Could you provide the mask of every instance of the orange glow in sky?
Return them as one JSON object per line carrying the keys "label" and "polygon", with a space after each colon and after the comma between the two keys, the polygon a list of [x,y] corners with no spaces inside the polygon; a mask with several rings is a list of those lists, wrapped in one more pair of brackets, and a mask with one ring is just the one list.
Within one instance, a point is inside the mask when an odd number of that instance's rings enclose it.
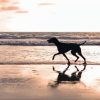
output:
{"label": "orange glow in sky", "polygon": [[18,4],[17,6],[16,4],[18,3],[14,1],[16,0],[11,1],[13,0],[0,0],[0,4],[1,2],[0,7],[0,11],[6,11],[19,10]]}
{"label": "orange glow in sky", "polygon": [[0,10],[3,11],[13,10],[17,10],[20,9],[16,6],[10,6],[6,7],[1,7]]}
{"label": "orange glow in sky", "polygon": [[0,3],[5,2],[9,2],[11,0],[0,0]]}

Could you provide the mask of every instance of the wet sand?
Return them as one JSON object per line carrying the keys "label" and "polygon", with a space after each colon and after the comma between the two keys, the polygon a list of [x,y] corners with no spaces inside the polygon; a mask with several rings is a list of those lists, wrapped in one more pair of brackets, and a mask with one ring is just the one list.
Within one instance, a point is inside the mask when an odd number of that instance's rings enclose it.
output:
{"label": "wet sand", "polygon": [[[68,82],[62,83],[57,86],[54,86],[57,77],[57,73],[56,73],[52,70],[52,66],[53,66],[58,70],[62,71],[68,66],[66,65],[61,64],[51,65],[47,65],[44,64],[40,65],[0,65],[0,100],[100,100],[100,65],[88,65],[87,64],[86,69],[82,74],[81,80],[75,84],[72,83],[74,82]],[[71,65],[66,73],[70,75],[70,73],[76,70],[74,66],[76,66],[75,65]],[[83,65],[76,65],[79,69],[81,70],[83,67]]]}
{"label": "wet sand", "polygon": [[[100,59],[99,54],[100,56],[100,47],[98,46],[81,46],[82,50],[83,53],[87,60],[88,65],[87,65],[85,70],[83,72],[80,81],[75,82],[71,82],[65,81],[67,82],[61,82],[61,84],[55,86],[55,82],[57,78],[58,74],[53,71],[52,68],[54,66],[56,70],[63,71],[67,66],[67,62],[62,55],[57,56],[53,62],[51,58],[55,52],[56,54],[56,47],[52,46],[0,46],[0,57],[1,55],[0,64],[0,100],[100,100],[100,65],[99,63]],[[80,69],[78,70],[82,70],[84,66],[82,65],[83,61],[84,60],[80,58],[78,62],[76,64],[72,62],[76,59],[69,52],[68,54],[67,54],[69,58],[70,58],[72,63],[68,70],[65,74],[71,75],[72,72],[76,70],[75,65]]]}
{"label": "wet sand", "polygon": [[[52,57],[56,52],[57,54],[57,50],[56,46],[0,46],[0,57],[3,59],[0,59],[0,64],[60,64],[58,63],[63,64],[61,63],[65,64],[67,63],[66,59],[61,55],[57,55],[53,61],[52,62]],[[88,64],[100,64],[100,46],[81,46],[83,55],[85,56]],[[70,54],[72,53],[68,52],[67,54],[68,57],[71,61],[71,63],[76,64],[82,64],[83,62],[83,60],[80,56],[80,58],[77,63],[74,63],[74,60],[77,58]]]}

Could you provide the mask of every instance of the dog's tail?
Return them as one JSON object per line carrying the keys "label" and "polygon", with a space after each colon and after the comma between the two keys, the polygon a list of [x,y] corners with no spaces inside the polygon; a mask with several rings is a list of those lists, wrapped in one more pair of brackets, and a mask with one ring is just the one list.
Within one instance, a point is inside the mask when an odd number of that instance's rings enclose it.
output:
{"label": "dog's tail", "polygon": [[82,43],[78,45],[83,45],[87,42],[85,41]]}

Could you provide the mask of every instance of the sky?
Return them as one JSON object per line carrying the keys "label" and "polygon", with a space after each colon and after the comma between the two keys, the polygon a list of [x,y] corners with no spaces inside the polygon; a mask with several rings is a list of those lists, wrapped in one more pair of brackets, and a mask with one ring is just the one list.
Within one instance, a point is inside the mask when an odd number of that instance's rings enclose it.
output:
{"label": "sky", "polygon": [[100,0],[0,0],[0,32],[9,32],[7,31],[14,32],[100,32]]}

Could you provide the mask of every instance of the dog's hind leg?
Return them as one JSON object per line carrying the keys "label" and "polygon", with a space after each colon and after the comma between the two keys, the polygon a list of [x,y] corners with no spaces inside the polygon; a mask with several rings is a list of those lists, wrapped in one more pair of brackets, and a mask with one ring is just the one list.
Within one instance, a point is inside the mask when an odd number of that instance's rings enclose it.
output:
{"label": "dog's hind leg", "polygon": [[55,56],[60,54],[61,53],[56,53],[55,55],[54,53],[52,60],[54,60]]}
{"label": "dog's hind leg", "polygon": [[63,55],[68,61],[68,65],[70,65],[70,62],[68,58],[64,53]]}
{"label": "dog's hind leg", "polygon": [[77,58],[75,61],[76,62],[79,58],[76,54],[76,52],[72,51],[71,50],[71,54]]}
{"label": "dog's hind leg", "polygon": [[84,59],[84,64],[86,64],[86,60],[84,56],[82,55],[81,51],[77,53]]}

